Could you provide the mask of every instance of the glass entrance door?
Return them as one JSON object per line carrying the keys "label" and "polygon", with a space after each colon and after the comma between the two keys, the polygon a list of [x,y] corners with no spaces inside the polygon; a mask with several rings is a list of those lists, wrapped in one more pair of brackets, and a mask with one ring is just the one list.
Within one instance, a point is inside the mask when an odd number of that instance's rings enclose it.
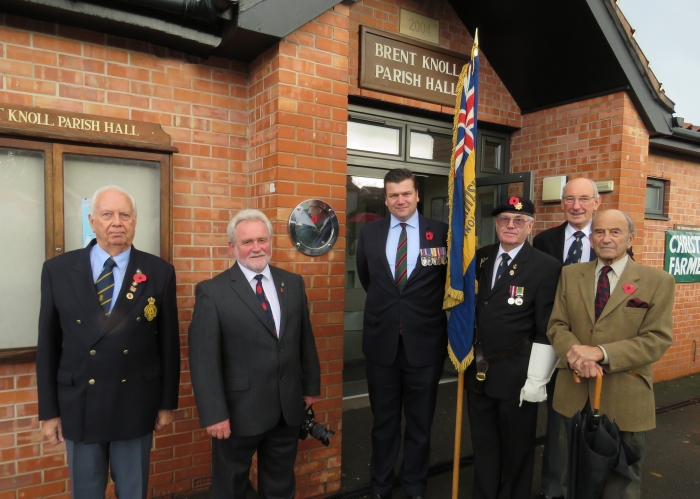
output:
{"label": "glass entrance door", "polygon": [[[364,307],[366,296],[356,272],[356,250],[359,233],[363,225],[389,215],[384,200],[383,178],[388,170],[362,167],[351,167],[347,180],[347,221],[346,282],[344,328],[344,397],[366,394],[365,362],[361,346]],[[491,214],[493,208],[512,195],[532,197],[532,172],[525,173],[498,175],[477,178],[477,234],[479,247],[497,242]],[[426,174],[416,174],[419,196],[418,211],[426,217],[448,222],[449,210],[447,203],[448,179],[446,175]],[[456,373],[450,362],[446,361],[445,377],[455,377]]]}

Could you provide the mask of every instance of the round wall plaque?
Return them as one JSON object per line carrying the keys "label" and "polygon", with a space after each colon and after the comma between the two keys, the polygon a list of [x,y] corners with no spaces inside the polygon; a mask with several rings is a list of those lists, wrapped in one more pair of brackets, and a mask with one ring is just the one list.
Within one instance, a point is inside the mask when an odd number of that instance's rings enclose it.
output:
{"label": "round wall plaque", "polygon": [[317,256],[328,252],[334,245],[338,237],[339,223],[334,210],[326,203],[317,199],[312,199],[302,202],[293,209],[289,221],[289,234],[296,248],[306,255]]}

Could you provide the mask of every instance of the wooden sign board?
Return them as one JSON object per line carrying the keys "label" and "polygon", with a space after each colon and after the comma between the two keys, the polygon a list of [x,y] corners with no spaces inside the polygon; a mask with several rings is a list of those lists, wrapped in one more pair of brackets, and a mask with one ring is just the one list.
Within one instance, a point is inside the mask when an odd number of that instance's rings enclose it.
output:
{"label": "wooden sign board", "polygon": [[361,55],[359,87],[451,107],[455,107],[457,82],[463,66],[469,62],[469,55],[440,49],[428,44],[404,37],[361,26]]}
{"label": "wooden sign board", "polygon": [[28,136],[36,138],[87,143],[98,143],[116,146],[163,151],[176,152],[177,148],[171,146],[170,136],[164,132],[159,124],[78,113],[66,112],[58,110],[0,104],[0,134]]}

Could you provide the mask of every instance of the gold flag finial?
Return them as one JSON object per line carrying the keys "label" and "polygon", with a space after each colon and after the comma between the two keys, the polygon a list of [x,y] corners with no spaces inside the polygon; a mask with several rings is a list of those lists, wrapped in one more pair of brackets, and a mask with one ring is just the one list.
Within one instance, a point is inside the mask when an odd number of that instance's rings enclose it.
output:
{"label": "gold flag finial", "polygon": [[477,53],[479,52],[478,31],[478,27],[477,26],[475,33],[475,35],[473,45],[471,52],[471,55],[472,59],[473,59],[480,54]]}

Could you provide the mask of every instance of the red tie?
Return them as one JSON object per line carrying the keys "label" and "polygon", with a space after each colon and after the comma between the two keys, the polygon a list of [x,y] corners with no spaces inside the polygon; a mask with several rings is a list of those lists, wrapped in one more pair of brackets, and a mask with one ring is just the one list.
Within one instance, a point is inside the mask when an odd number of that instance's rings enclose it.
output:
{"label": "red tie", "polygon": [[611,270],[611,266],[603,266],[601,271],[597,285],[595,303],[595,320],[597,321],[605,306],[610,296],[610,282],[607,274]]}
{"label": "red tie", "polygon": [[265,311],[267,318],[273,328],[276,336],[277,332],[273,314],[271,308],[270,304],[264,292],[262,284],[263,274],[259,274],[254,277],[258,281],[256,284],[256,295],[258,298],[264,311]]}

